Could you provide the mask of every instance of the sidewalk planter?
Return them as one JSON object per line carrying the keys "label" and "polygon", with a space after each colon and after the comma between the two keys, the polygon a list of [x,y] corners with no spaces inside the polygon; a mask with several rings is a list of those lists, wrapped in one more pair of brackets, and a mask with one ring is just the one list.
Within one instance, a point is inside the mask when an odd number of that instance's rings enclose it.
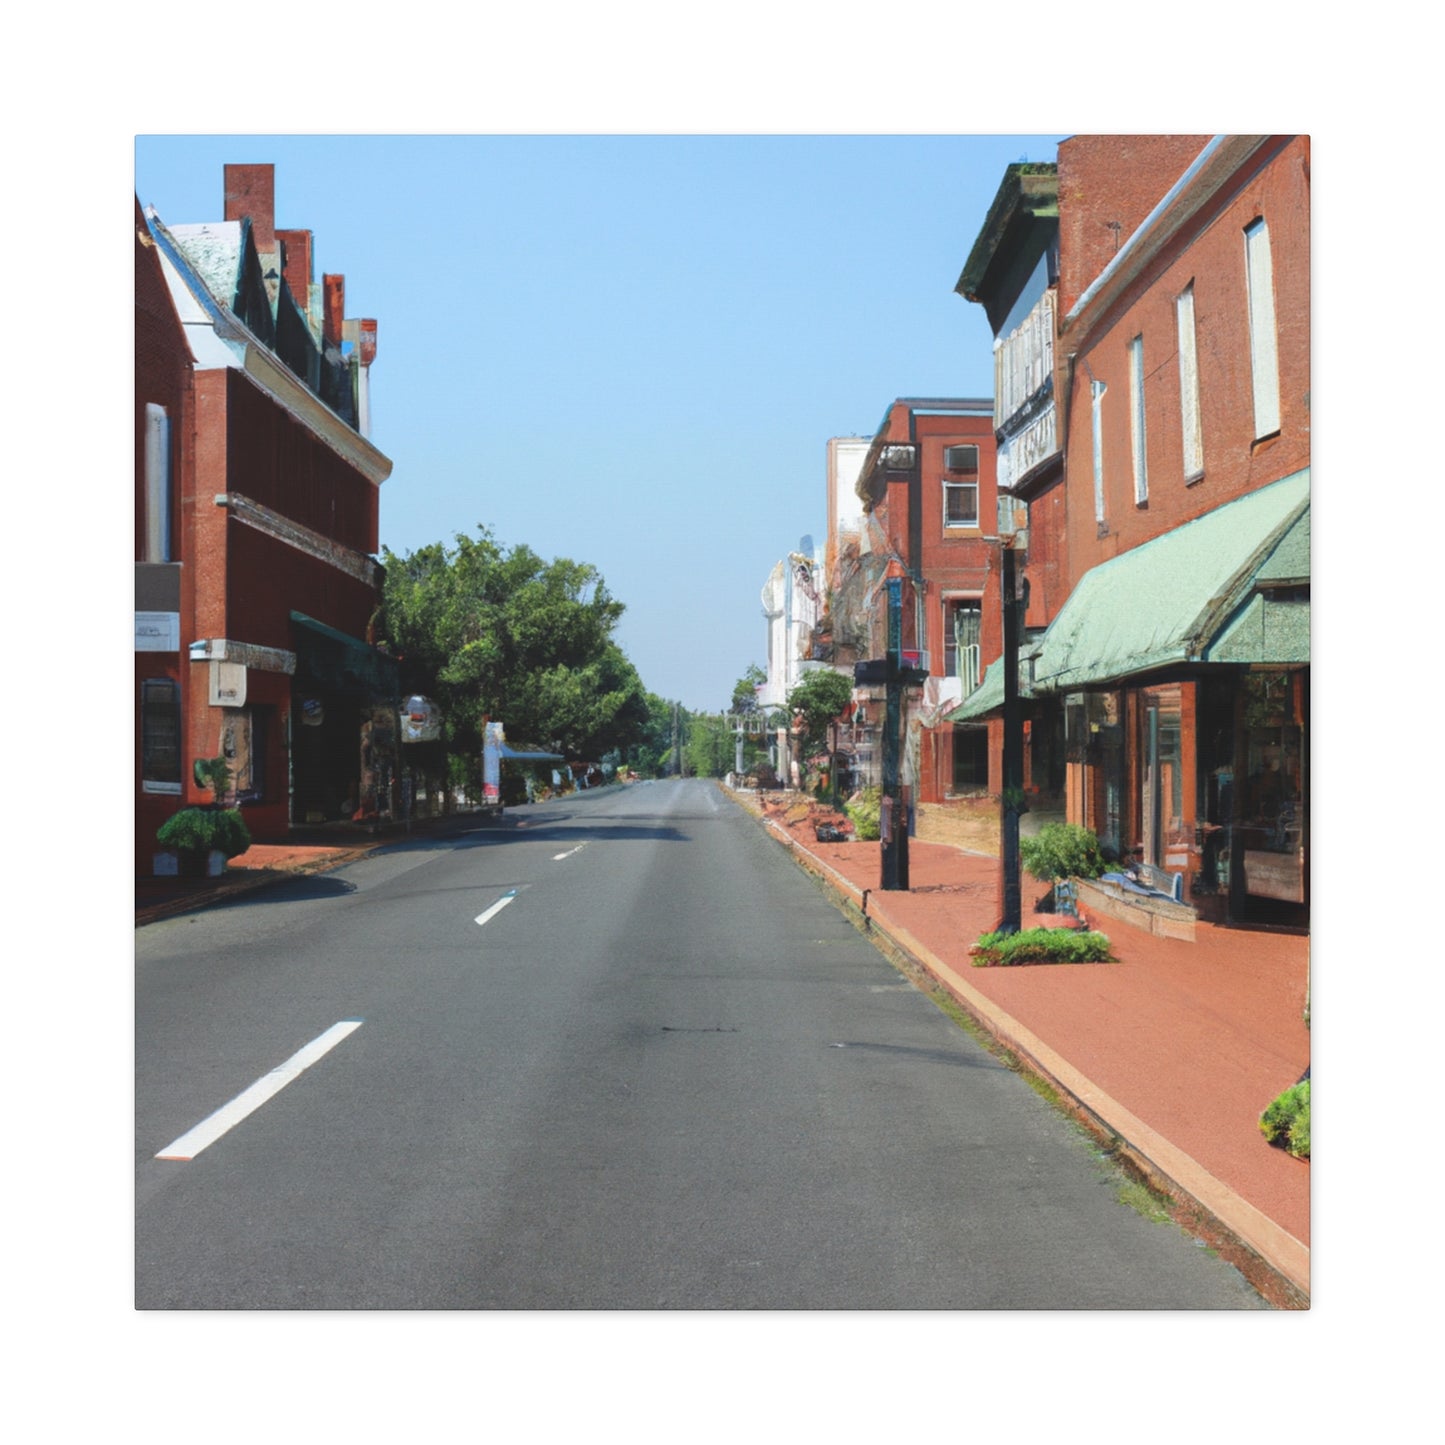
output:
{"label": "sidewalk planter", "polygon": [[186,878],[221,877],[227,869],[227,854],[219,849],[204,850],[164,850],[153,855],[152,875],[156,877],[179,877]]}
{"label": "sidewalk planter", "polygon": [[[173,815],[157,831],[157,840],[177,861],[176,872],[183,877],[219,877],[224,873],[228,859],[245,852],[251,845],[250,834],[238,810],[190,806]],[[162,855],[157,855],[157,872],[161,871],[160,862]]]}

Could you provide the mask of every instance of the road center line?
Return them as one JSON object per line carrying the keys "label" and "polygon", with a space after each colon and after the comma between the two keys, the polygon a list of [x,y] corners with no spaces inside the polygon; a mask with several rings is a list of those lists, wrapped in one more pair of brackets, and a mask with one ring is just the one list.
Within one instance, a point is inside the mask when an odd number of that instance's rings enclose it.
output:
{"label": "road center line", "polygon": [[553,856],[552,861],[562,861],[581,851],[586,846],[583,842],[572,849],[562,853]]}
{"label": "road center line", "polygon": [[480,926],[484,925],[504,908],[514,900],[517,895],[517,890],[513,889],[504,894],[498,901],[485,910],[474,919],[475,923]]}
{"label": "road center line", "polygon": [[362,1019],[340,1021],[182,1136],[154,1157],[160,1160],[189,1161],[267,1101],[361,1025]]}

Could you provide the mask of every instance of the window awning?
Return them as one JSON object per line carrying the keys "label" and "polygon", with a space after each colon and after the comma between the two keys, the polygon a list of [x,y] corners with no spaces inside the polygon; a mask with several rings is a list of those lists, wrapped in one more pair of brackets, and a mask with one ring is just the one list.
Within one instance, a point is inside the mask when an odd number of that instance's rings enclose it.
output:
{"label": "window awning", "polygon": [[[1029,697],[1103,686],[1174,665],[1215,663],[1305,665],[1310,659],[1310,473],[1305,469],[1221,507],[1091,569],[1081,579],[1044,635],[1020,653],[1020,696]],[[991,663],[982,683],[947,720],[972,721],[997,712],[1003,705],[1002,661]]]}
{"label": "window awning", "polygon": [[297,664],[295,678],[299,687],[311,686],[340,692],[363,693],[377,699],[396,700],[400,692],[396,660],[363,641],[299,612],[292,611],[290,615],[294,630]]}
{"label": "window awning", "polygon": [[[999,712],[1004,707],[1004,664],[1001,658],[989,664],[979,685],[963,701],[958,708],[947,714],[943,721],[950,723],[978,722]],[[1019,697],[1026,700],[1032,696],[1032,691],[1028,685],[1028,660],[1037,652],[1037,642],[1028,642],[1020,647],[1020,672]]]}

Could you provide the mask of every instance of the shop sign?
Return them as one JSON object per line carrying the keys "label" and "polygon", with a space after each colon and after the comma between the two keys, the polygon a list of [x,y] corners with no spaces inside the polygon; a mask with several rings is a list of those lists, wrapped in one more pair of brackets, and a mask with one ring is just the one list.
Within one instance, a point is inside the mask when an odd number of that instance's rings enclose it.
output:
{"label": "shop sign", "polygon": [[246,704],[247,684],[247,670],[243,665],[221,661],[210,661],[209,702],[211,706],[232,707],[242,707]]}
{"label": "shop sign", "polygon": [[179,612],[134,612],[134,652],[179,652]]}
{"label": "shop sign", "polygon": [[401,738],[404,743],[420,743],[440,740],[441,718],[439,709],[432,700],[423,696],[415,695],[404,700],[401,711]]}

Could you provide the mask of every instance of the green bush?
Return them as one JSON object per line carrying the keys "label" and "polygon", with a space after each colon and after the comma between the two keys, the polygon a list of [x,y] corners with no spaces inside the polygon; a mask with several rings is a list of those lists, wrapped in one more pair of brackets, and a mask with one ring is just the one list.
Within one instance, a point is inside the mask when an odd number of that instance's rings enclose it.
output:
{"label": "green bush", "polygon": [[868,786],[852,796],[845,804],[845,811],[853,825],[855,839],[859,841],[878,841],[881,836],[880,810],[881,806],[881,788]]}
{"label": "green bush", "polygon": [[238,810],[191,807],[175,813],[161,825],[156,834],[157,840],[162,846],[183,853],[208,853],[213,850],[221,851],[228,859],[244,853],[252,845],[249,831]]}
{"label": "green bush", "polygon": [[1020,839],[1020,855],[1024,868],[1034,877],[1042,881],[1051,881],[1063,878],[1096,878],[1106,870],[1106,864],[1099,847],[1097,836],[1093,831],[1076,824],[1050,823],[1042,827],[1035,837]]}
{"label": "green bush", "polygon": [[1083,963],[1112,961],[1109,938],[1102,933],[1064,928],[1035,928],[1010,934],[996,932],[982,935],[972,951],[972,962],[975,967],[1006,966],[1033,963]]}
{"label": "green bush", "polygon": [[1260,1119],[1260,1129],[1269,1142],[1284,1148],[1294,1157],[1310,1158],[1311,1087],[1308,1078],[1285,1090],[1267,1107]]}

